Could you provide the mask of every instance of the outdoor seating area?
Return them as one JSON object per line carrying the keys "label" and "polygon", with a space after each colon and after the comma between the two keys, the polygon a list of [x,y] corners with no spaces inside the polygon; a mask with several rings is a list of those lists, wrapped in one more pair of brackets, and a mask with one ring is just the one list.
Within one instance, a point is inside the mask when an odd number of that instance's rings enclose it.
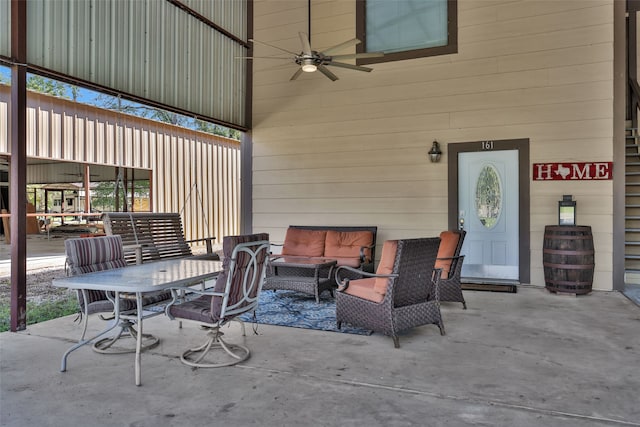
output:
{"label": "outdoor seating area", "polygon": [[91,425],[95,426],[178,427],[206,424],[217,426],[371,426],[640,427],[640,31],[640,1],[439,0],[119,1],[0,1],[0,156],[0,287],[0,427]]}
{"label": "outdoor seating area", "polygon": [[[444,323],[440,311],[439,282],[444,270],[448,278],[455,275],[454,261],[462,263],[459,254],[464,232],[442,232],[441,237],[386,240],[376,274],[368,272],[374,263],[376,227],[336,227],[328,230],[315,228],[290,227],[280,255],[272,255],[268,234],[225,236],[223,240],[223,263],[170,251],[163,261],[160,242],[165,242],[167,238],[154,239],[154,230],[158,227],[160,236],[172,235],[185,242],[176,231],[181,224],[179,214],[104,214],[107,231],[111,234],[122,229],[127,239],[134,239],[137,252],[135,265],[129,266],[125,257],[125,248],[121,234],[67,239],[65,245],[67,278],[53,280],[53,285],[76,290],[83,320],[83,329],[77,344],[70,347],[62,356],[61,371],[66,371],[69,354],[88,344],[98,353],[135,353],[135,384],[142,385],[141,355],[160,344],[160,338],[143,332],[143,320],[164,313],[172,320],[194,322],[207,331],[205,344],[185,350],[179,359],[191,367],[218,367],[234,365],[249,359],[250,351],[246,345],[227,343],[220,328],[238,320],[242,327],[242,336],[246,336],[242,315],[253,314],[251,321],[260,323],[257,310],[263,288],[291,290],[313,295],[317,304],[322,291],[329,290],[332,298],[335,287],[339,284],[330,316],[340,331],[343,322],[369,333],[374,332],[392,336],[395,348],[399,348],[399,335],[413,328],[433,323],[445,334]],[[87,338],[90,316],[96,312],[109,324],[93,337]],[[227,358],[208,360],[212,350],[223,350]],[[119,345],[126,338],[135,339],[135,346]],[[149,254],[155,254],[157,259],[141,255],[141,246]],[[214,287],[207,287],[204,282],[216,278]],[[148,308],[162,303],[160,311]],[[154,228],[152,222],[161,224]]]}
{"label": "outdoor seating area", "polygon": [[[164,310],[150,310],[150,306],[177,300],[183,302],[187,288],[197,286],[204,291],[207,282],[225,272],[220,261],[211,261],[188,258],[176,258],[128,266],[124,258],[124,251],[120,235],[89,238],[69,239],[65,241],[66,263],[70,276],[53,280],[52,285],[76,290],[84,318],[81,336],[62,356],[60,371],[66,372],[68,357],[74,352],[91,343],[94,352],[112,354],[135,353],[135,385],[142,385],[141,365],[142,353],[156,347],[160,341],[158,337],[143,332],[143,320],[160,315]],[[100,318],[109,321],[103,329],[87,338],[90,311],[108,313]],[[135,338],[135,346],[122,346],[120,339]]]}
{"label": "outdoor seating area", "polygon": [[283,244],[272,244],[272,257],[264,287],[265,290],[294,290],[312,295],[318,300],[321,293],[327,290],[332,294],[337,284],[334,280],[334,268],[342,266],[352,267],[348,277],[355,278],[361,277],[360,272],[374,272],[377,226],[288,226]]}
{"label": "outdoor seating area", "polygon": [[[85,424],[89,419],[97,425],[184,425],[214,416],[216,425],[249,425],[256,420],[264,426],[309,425],[414,425],[593,426],[638,425],[640,415],[636,393],[640,386],[637,368],[640,346],[637,330],[638,307],[618,292],[596,292],[580,298],[554,296],[541,287],[524,286],[517,294],[465,291],[467,311],[454,304],[441,304],[442,316],[448,331],[444,337],[431,325],[414,328],[399,335],[403,346],[396,350],[384,334],[359,335],[258,324],[256,334],[249,327],[245,338],[236,321],[222,329],[228,342],[250,345],[251,358],[228,369],[193,369],[180,363],[178,357],[186,348],[203,339],[203,331],[192,327],[179,328],[163,315],[145,323],[145,332],[161,338],[160,345],[144,353],[143,387],[136,387],[131,380],[134,359],[129,355],[104,356],[87,349],[75,352],[68,372],[60,373],[58,356],[79,336],[82,326],[69,316],[29,326],[24,332],[0,334],[0,393],[3,397],[0,426]],[[90,322],[90,334],[102,328],[98,322]]]}
{"label": "outdoor seating area", "polygon": [[[635,366],[640,346],[635,323],[638,307],[618,292],[595,292],[583,297],[562,297],[547,292],[543,287],[521,286],[517,294],[463,291],[469,309],[463,310],[456,304],[444,302],[437,307],[442,324],[448,325],[445,336],[430,323],[397,332],[402,347],[394,348],[382,330],[369,335],[351,332],[345,319],[340,332],[287,327],[260,323],[244,330],[239,322],[229,322],[223,327],[204,331],[185,322],[184,328],[161,314],[144,323],[144,333],[159,338],[158,344],[144,351],[142,388],[137,388],[131,378],[136,364],[132,355],[101,355],[87,348],[74,351],[67,372],[61,374],[58,359],[85,331],[88,337],[101,333],[105,323],[92,314],[88,326],[69,316],[29,326],[25,332],[0,334],[0,392],[3,396],[0,425],[9,426],[31,423],[51,423],[51,411],[54,406],[61,424],[81,423],[89,417],[100,424],[166,425],[170,420],[201,416],[218,410],[217,421],[241,426],[253,419],[260,419],[262,425],[288,425],[291,420],[286,414],[291,404],[306,408],[295,417],[296,423],[338,425],[351,418],[370,425],[396,425],[397,409],[403,412],[401,423],[421,426],[427,416],[435,423],[464,424],[470,421],[492,425],[637,425],[638,410],[633,393],[640,385]],[[219,332],[232,348],[251,348],[251,357],[228,369],[192,370],[177,361],[193,344]],[[398,250],[393,241],[384,242],[377,274],[392,276]],[[432,259],[452,250],[434,238],[428,238]],[[66,240],[92,246],[118,238],[109,236]],[[95,413],[97,403],[117,406],[122,410]],[[233,396],[210,390],[211,380],[216,382],[216,390],[233,390]],[[154,400],[146,398],[135,390],[153,390]],[[175,406],[175,394],[193,396]],[[252,406],[239,405],[240,399],[252,399]],[[351,279],[347,289],[353,290],[359,279]],[[337,292],[336,301],[349,294],[345,290]],[[307,400],[305,396],[322,394],[324,398]],[[105,262],[122,258],[116,252]],[[306,293],[297,294],[317,305]],[[235,245],[226,244],[225,254]],[[325,292],[323,300],[334,300]],[[615,355],[601,349],[615,349]],[[146,262],[142,266],[160,265]]]}

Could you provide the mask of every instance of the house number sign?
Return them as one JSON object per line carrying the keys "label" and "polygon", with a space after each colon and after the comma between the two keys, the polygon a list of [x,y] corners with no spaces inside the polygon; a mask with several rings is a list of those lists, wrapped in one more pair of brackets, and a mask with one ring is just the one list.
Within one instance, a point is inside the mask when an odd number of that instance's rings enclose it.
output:
{"label": "house number sign", "polygon": [[609,162],[570,162],[566,163],[533,163],[533,180],[564,180],[568,181],[581,180],[611,180],[613,163]]}

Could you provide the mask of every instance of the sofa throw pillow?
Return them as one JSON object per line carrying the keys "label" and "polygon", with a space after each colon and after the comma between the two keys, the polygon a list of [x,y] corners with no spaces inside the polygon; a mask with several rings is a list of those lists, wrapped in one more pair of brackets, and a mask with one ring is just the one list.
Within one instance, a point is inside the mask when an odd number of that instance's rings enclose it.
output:
{"label": "sofa throw pillow", "polygon": [[[360,255],[360,251],[362,247],[372,245],[373,241],[373,233],[370,231],[342,231],[328,230],[326,235],[325,252],[325,257],[338,259],[341,258],[352,258],[359,259]],[[365,255],[367,262],[370,262],[371,253],[371,249],[365,249]]]}
{"label": "sofa throw pillow", "polygon": [[282,255],[312,257],[320,257],[324,256],[325,244],[326,230],[315,230],[307,229],[289,228],[286,233],[284,244],[283,243]]}

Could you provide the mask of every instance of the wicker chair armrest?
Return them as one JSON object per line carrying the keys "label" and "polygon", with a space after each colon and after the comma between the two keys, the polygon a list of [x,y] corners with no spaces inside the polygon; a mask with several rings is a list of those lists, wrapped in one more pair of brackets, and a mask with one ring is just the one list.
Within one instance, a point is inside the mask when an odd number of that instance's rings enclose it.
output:
{"label": "wicker chair armrest", "polygon": [[435,259],[445,261],[449,260],[451,261],[449,273],[448,274],[449,278],[443,278],[440,280],[448,280],[452,278],[456,271],[459,276],[459,273],[462,267],[462,263],[466,255],[459,255],[461,256],[445,257],[440,257]]}
{"label": "wicker chair armrest", "polygon": [[445,257],[440,257],[436,258],[436,260],[440,260],[445,261],[450,260],[455,261],[461,259],[465,257],[464,255],[457,255],[459,256]]}
{"label": "wicker chair armrest", "polygon": [[444,269],[438,268],[434,268],[432,273],[432,277],[431,279],[433,284],[434,292],[434,300],[439,302],[440,300],[440,292],[439,288],[440,280],[443,270]]}
{"label": "wicker chair armrest", "polygon": [[394,278],[398,277],[398,274],[380,275],[382,274],[371,273],[365,272],[359,269],[347,266],[341,266],[336,269],[335,274],[335,281],[339,285],[337,291],[342,292],[348,288],[350,279],[346,278],[342,280],[339,275],[340,270],[344,270],[354,272],[359,274],[365,277],[382,278]]}

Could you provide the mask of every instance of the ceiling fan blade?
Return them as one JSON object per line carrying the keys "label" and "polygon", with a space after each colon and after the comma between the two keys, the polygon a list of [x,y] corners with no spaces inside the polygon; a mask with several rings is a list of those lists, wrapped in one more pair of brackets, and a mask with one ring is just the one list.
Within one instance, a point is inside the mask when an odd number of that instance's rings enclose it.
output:
{"label": "ceiling fan blade", "polygon": [[257,59],[273,59],[284,60],[288,60],[291,58],[286,57],[266,56],[255,56],[251,57],[247,56],[236,56],[235,59],[246,59],[250,60]]}
{"label": "ceiling fan blade", "polygon": [[333,66],[344,68],[366,72],[370,72],[374,69],[367,67],[359,66],[345,63],[337,62],[329,62],[324,65]]}
{"label": "ceiling fan blade", "polygon": [[296,72],[294,73],[290,79],[290,81],[296,80],[302,73],[302,68],[298,68]]}
{"label": "ceiling fan blade", "polygon": [[311,56],[312,54],[311,48],[308,36],[306,33],[300,32],[299,31],[299,36],[301,41],[303,50],[303,54]]}
{"label": "ceiling fan blade", "polygon": [[267,46],[284,52],[293,55],[297,55],[297,53],[290,51],[274,45],[264,42],[253,39],[249,39],[250,42],[261,44]]}
{"label": "ceiling fan blade", "polygon": [[339,80],[338,79],[338,77],[326,68],[324,65],[320,64],[319,66],[318,64],[318,70],[324,74],[327,77],[333,81]]}
{"label": "ceiling fan blade", "polygon": [[369,53],[360,53],[352,54],[336,55],[332,55],[331,58],[340,60],[357,59],[371,58],[382,57],[384,56],[384,53],[380,52],[371,52]]}
{"label": "ceiling fan blade", "polygon": [[329,48],[322,52],[326,55],[330,56],[332,52],[337,52],[348,47],[354,46],[362,42],[359,39],[356,38],[349,40]]}

